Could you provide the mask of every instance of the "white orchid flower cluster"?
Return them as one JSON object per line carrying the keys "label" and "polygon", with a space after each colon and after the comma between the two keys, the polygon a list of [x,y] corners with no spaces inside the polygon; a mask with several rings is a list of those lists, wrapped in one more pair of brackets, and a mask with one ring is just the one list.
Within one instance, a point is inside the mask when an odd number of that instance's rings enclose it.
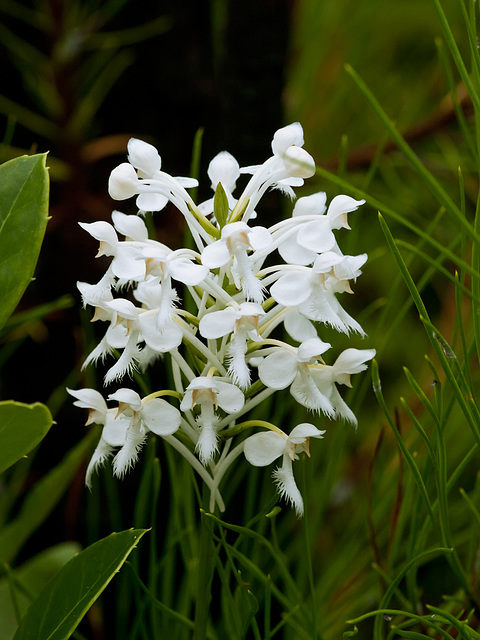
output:
{"label": "white orchid flower cluster", "polygon": [[[268,228],[250,224],[262,195],[269,189],[279,189],[294,199],[294,189],[315,173],[314,159],[303,149],[303,129],[298,122],[276,131],[272,143],[273,155],[261,165],[241,168],[232,155],[223,151],[211,161],[208,171],[215,197],[196,206],[186,189],[198,185],[194,179],[172,177],[161,170],[161,158],[153,146],[135,138],[128,142],[128,161],[112,171],[108,191],[115,201],[135,197],[140,215],[112,214],[113,226],[104,220],[80,226],[101,243],[98,254],[112,257],[106,273],[96,285],[77,283],[85,305],[94,307],[94,319],[107,324],[105,335],[88,356],[84,366],[114,356],[104,383],[122,383],[136,372],[141,373],[161,359],[170,368],[175,388],[157,391],[142,398],[135,390],[122,386],[108,396],[110,408],[100,393],[94,389],[69,390],[78,406],[89,410],[88,422],[103,425],[102,436],[87,469],[86,482],[90,487],[93,472],[113,455],[113,473],[121,478],[135,462],[150,431],[164,439],[189,461],[211,490],[211,508],[225,509],[218,486],[232,462],[242,453],[253,466],[266,466],[282,457],[281,465],[272,473],[279,492],[301,516],[305,507],[293,475],[292,463],[302,451],[309,455],[309,438],[321,438],[325,432],[311,423],[298,424],[288,433],[276,425],[255,419],[253,409],[269,396],[287,388],[298,403],[312,412],[356,424],[356,418],[339,393],[338,385],[350,385],[350,376],[365,369],[375,350],[348,348],[330,365],[322,357],[332,347],[318,336],[317,329],[324,323],[343,333],[365,334],[360,326],[339,303],[340,293],[352,293],[350,283],[359,276],[367,255],[349,256],[341,253],[334,232],[342,227],[348,229],[347,215],[364,203],[341,194],[327,204],[324,192],[297,199],[292,217]],[[183,214],[197,249],[173,249],[149,237],[141,213],[161,210],[170,202]],[[238,200],[233,195],[240,174],[252,174],[248,184]],[[282,263],[264,267],[266,258],[277,252]],[[189,291],[188,308],[182,308],[180,293]],[[258,432],[244,437],[254,427]],[[289,343],[278,337],[288,335]]]}

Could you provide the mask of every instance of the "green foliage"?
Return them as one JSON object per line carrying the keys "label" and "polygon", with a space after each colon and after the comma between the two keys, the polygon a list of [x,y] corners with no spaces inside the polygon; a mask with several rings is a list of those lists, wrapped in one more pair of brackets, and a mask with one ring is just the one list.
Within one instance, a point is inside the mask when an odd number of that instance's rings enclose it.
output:
{"label": "green foliage", "polygon": [[0,473],[7,469],[28,453],[44,438],[52,424],[52,417],[47,407],[40,403],[29,405],[11,401],[0,402],[0,436],[2,444],[0,451]]}
{"label": "green foliage", "polygon": [[24,156],[5,163],[0,167],[0,296],[2,302],[0,309],[0,330],[14,310],[28,285],[32,279],[43,239],[48,218],[48,201],[49,189],[48,172],[45,165],[46,154]]}
{"label": "green foliage", "polygon": [[[133,60],[132,45],[165,32],[170,26],[169,18],[163,17],[116,31],[108,31],[104,27],[121,12],[127,0],[112,0],[102,3],[73,1],[63,4],[61,10],[55,9],[47,0],[25,3],[9,0],[1,4],[0,11],[7,19],[0,21],[0,40],[17,72],[22,78],[27,98],[21,105],[7,93],[5,86],[0,95],[0,112],[38,136],[42,136],[52,143],[68,140],[69,144],[78,144],[92,135],[96,113],[113,85]],[[59,161],[56,166],[57,175],[65,178],[69,169]],[[15,149],[3,149],[8,153],[15,153]],[[30,38],[21,36],[30,33]]]}
{"label": "green foliage", "polygon": [[92,447],[92,434],[88,435],[65,456],[61,462],[35,484],[23,500],[18,515],[7,524],[3,524],[0,534],[0,561],[5,562],[11,562],[23,545],[44,521],[56,506],[70,484],[86,454]]}
{"label": "green foliage", "polygon": [[17,640],[32,639],[32,632],[37,639],[67,640],[78,625],[83,616],[113,578],[146,531],[134,529],[113,534],[95,543],[71,559],[55,576],[30,607],[22,620],[14,637]]}
{"label": "green foliage", "polygon": [[10,640],[15,634],[19,621],[25,614],[33,599],[37,597],[45,586],[53,577],[73,556],[81,551],[80,545],[75,542],[64,542],[39,553],[15,570],[9,569],[6,576],[0,580],[0,640]]}

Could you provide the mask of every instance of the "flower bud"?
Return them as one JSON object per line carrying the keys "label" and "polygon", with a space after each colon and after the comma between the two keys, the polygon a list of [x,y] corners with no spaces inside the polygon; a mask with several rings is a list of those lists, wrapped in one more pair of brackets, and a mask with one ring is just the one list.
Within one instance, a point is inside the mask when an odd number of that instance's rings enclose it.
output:
{"label": "flower bud", "polygon": [[122,163],[111,172],[108,184],[108,190],[111,197],[115,200],[122,200],[127,199],[139,193],[139,186],[136,172],[133,166],[128,163]]}

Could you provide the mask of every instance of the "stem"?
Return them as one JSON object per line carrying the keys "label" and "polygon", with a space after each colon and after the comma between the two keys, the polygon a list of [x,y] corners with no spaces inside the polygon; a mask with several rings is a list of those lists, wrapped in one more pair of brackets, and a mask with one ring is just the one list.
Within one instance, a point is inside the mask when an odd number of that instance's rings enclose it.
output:
{"label": "stem", "polygon": [[[205,515],[207,510],[201,509],[199,554],[198,563],[197,586],[197,595],[195,607],[194,628],[193,640],[205,640],[207,637],[207,629],[208,625],[210,604],[212,596],[211,591],[211,585],[213,577],[215,562],[215,548],[213,542],[213,520]],[[204,486],[202,502],[207,505],[207,496],[206,489]]]}
{"label": "stem", "polygon": [[176,438],[172,435],[170,436],[163,436],[163,439],[179,452],[192,466],[194,470],[198,473],[211,492],[215,494],[215,500],[217,503],[220,511],[225,511],[225,505],[216,485],[215,481],[205,468],[191,451]]}

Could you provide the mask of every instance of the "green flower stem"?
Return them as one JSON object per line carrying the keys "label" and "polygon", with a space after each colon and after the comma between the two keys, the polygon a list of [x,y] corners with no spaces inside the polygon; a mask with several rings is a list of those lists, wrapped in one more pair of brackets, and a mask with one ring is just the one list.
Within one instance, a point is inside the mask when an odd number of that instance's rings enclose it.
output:
{"label": "green flower stem", "polygon": [[228,429],[219,434],[221,438],[225,439],[234,437],[239,434],[246,429],[258,426],[259,427],[263,427],[267,429],[275,432],[283,436],[284,432],[276,426],[266,421],[253,419],[235,425],[235,426]]}
{"label": "green flower stem", "polygon": [[215,481],[204,466],[200,462],[193,453],[174,436],[170,436],[164,436],[163,439],[171,445],[175,449],[190,463],[193,468],[200,476],[212,494],[214,499],[218,505],[220,511],[225,511],[225,505],[216,485]]}
{"label": "green flower stem", "polygon": [[[197,581],[197,596],[195,606],[194,629],[193,640],[205,640],[207,636],[210,604],[212,596],[211,591],[211,585],[213,577],[215,565],[215,547],[213,541],[213,520],[206,516],[206,510],[201,509],[199,551]],[[203,501],[206,505],[207,496],[205,490],[203,492]]]}
{"label": "green flower stem", "polygon": [[165,396],[169,396],[174,397],[180,400],[182,396],[179,392],[172,390],[161,390],[157,391],[150,394],[144,398],[143,399],[144,402],[148,401],[152,399]]}

